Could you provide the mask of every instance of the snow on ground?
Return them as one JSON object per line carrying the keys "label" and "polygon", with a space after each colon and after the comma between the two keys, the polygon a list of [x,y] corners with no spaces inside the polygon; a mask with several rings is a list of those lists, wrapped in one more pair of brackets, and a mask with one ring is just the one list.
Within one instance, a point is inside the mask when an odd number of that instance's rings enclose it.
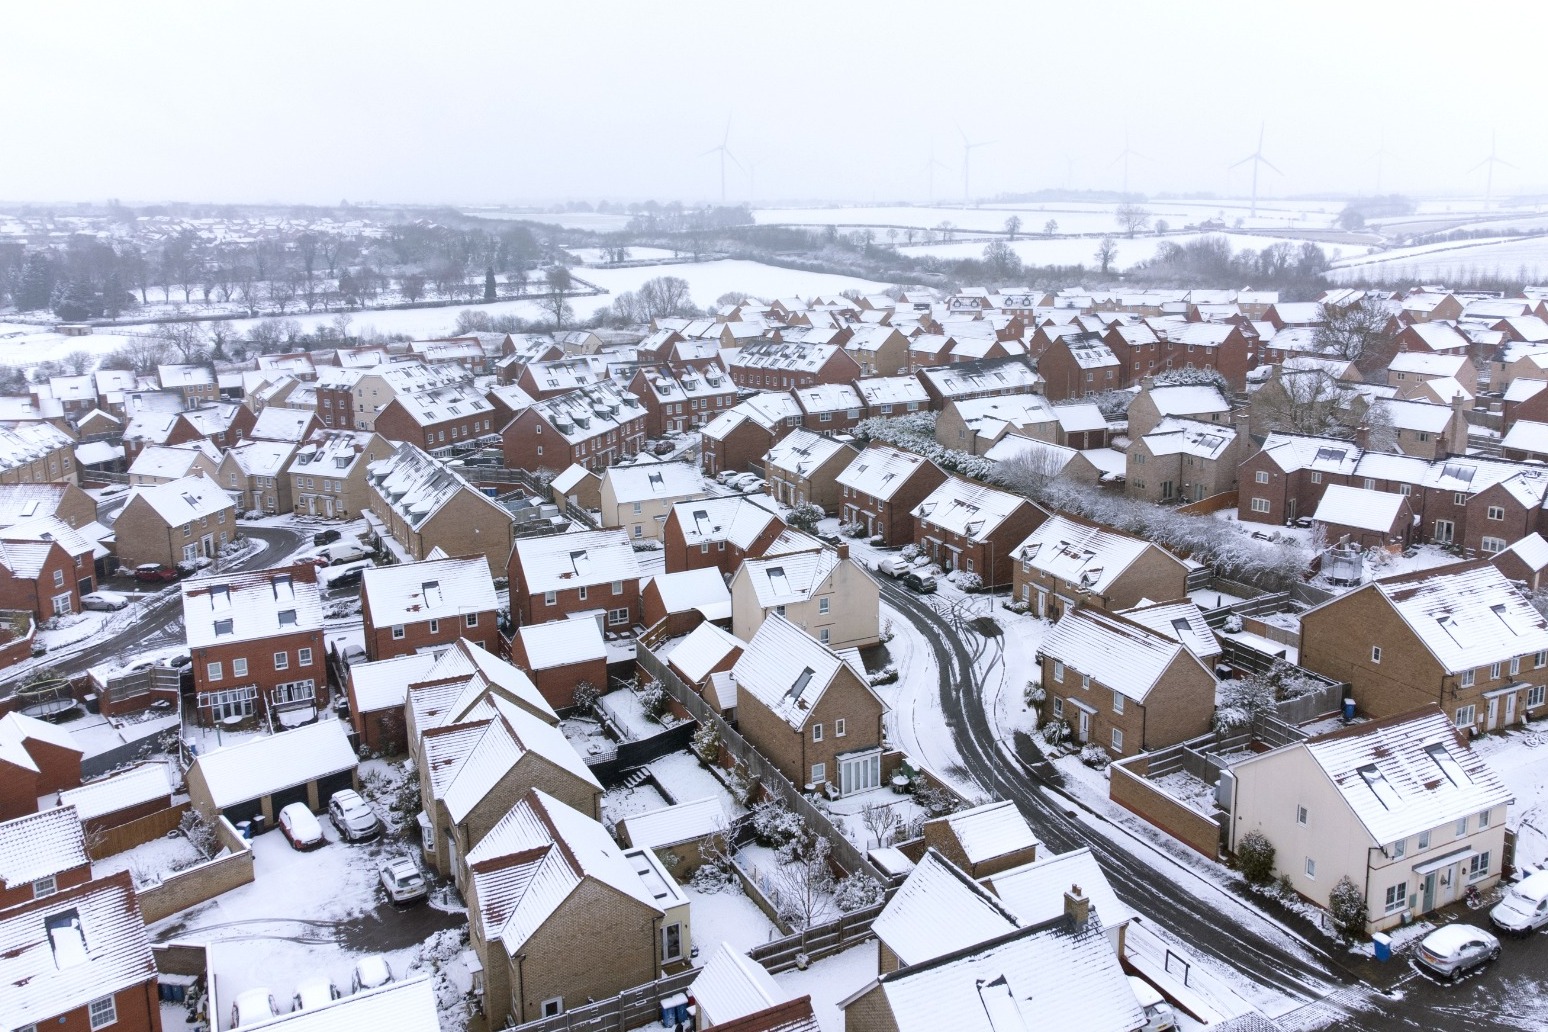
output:
{"label": "snow on ground", "polygon": [[870,940],[843,952],[812,964],[806,971],[793,970],[774,976],[776,983],[795,996],[809,995],[816,1017],[823,1032],[843,1032],[843,1018],[837,1004],[876,978],[880,971],[877,941]]}
{"label": "snow on ground", "polygon": [[887,785],[819,804],[842,829],[849,841],[864,852],[891,842],[878,843],[873,833],[865,824],[863,811],[868,806],[878,806],[894,810],[899,817],[890,834],[896,838],[903,838],[911,824],[925,816],[925,812],[912,795],[897,794]]}
{"label": "snow on ground", "polygon": [[1540,720],[1507,731],[1477,737],[1472,746],[1505,781],[1515,799],[1507,814],[1507,825],[1517,832],[1516,867],[1548,864],[1548,747],[1548,720]]}
{"label": "snow on ground", "polygon": [[1223,637],[1232,639],[1242,645],[1268,655],[1280,657],[1293,664],[1298,662],[1299,651],[1297,647],[1279,642],[1249,631],[1229,632],[1216,632]]}
{"label": "snow on ground", "polygon": [[729,820],[747,811],[736,803],[722,782],[701,763],[696,755],[687,751],[679,751],[653,761],[648,766],[653,776],[664,791],[678,802],[687,802],[708,797],[719,798]]}
{"label": "snow on ground", "polygon": [[[1234,252],[1250,249],[1259,250],[1284,242],[1286,238],[1232,233],[1170,233],[1164,236],[1143,233],[1131,238],[1119,234],[1114,239],[1118,254],[1112,266],[1121,271],[1153,259],[1163,244],[1185,246],[1210,236],[1223,237]],[[1101,240],[1094,237],[1039,237],[1040,225],[1029,226],[1034,236],[1021,236],[1007,243],[1025,265],[1096,266],[1100,261],[1095,255]],[[948,261],[981,258],[988,239],[979,238],[971,241],[941,242],[898,246],[899,253],[916,258],[931,256]],[[1108,231],[1119,233],[1115,222],[1105,227]],[[1005,240],[1003,230],[996,239]]]}
{"label": "snow on ground", "polygon": [[652,783],[646,782],[634,787],[618,787],[605,791],[602,798],[602,818],[605,825],[612,827],[625,818],[669,805],[667,800]]}
{"label": "snow on ground", "polygon": [[131,742],[155,735],[166,729],[176,727],[179,719],[177,714],[148,710],[141,713],[119,718],[112,718],[99,714],[87,714],[77,720],[60,725],[70,733],[87,757],[96,756]]}
{"label": "snow on ground", "polygon": [[601,697],[598,704],[619,729],[631,740],[648,738],[662,730],[662,726],[647,716],[638,694],[629,688],[620,688]]}
{"label": "snow on ground", "polygon": [[[681,255],[668,249],[645,246],[627,246],[627,254],[624,260],[630,262],[650,261],[663,262],[677,258]],[[566,248],[578,260],[587,264],[606,265],[611,260],[603,248]]]}
{"label": "snow on ground", "polygon": [[197,863],[204,859],[195,846],[181,833],[176,831],[128,850],[92,862],[93,876],[99,878],[122,871],[130,872],[137,887],[160,883],[167,875]]}
{"label": "snow on ground", "polygon": [[1180,770],[1150,780],[1150,784],[1162,792],[1198,813],[1209,816],[1215,812],[1215,788],[1185,770]]}
{"label": "snow on ground", "polygon": [[1458,242],[1400,251],[1348,262],[1329,272],[1329,280],[1358,279],[1415,279],[1426,282],[1442,282],[1448,279],[1483,274],[1515,275],[1524,267],[1528,281],[1537,281],[1548,264],[1548,235],[1512,239]]}
{"label": "snow on ground", "polygon": [[590,717],[571,717],[561,721],[560,728],[572,747],[584,758],[593,758],[612,754],[615,750],[615,743],[607,736],[599,722]]}
{"label": "snow on ground", "polygon": [[701,892],[691,885],[684,885],[683,890],[691,902],[691,937],[700,954],[694,958],[694,966],[702,966],[715,954],[721,942],[727,942],[742,952],[769,941],[782,937],[782,933],[757,905],[742,890],[739,882],[732,880],[725,889],[712,893]]}
{"label": "snow on ground", "polygon": [[[931,229],[946,221],[962,231],[1003,233],[1005,220],[1013,215],[1022,219],[1022,233],[1038,233],[1050,218],[1058,223],[1059,233],[1117,233],[1116,202],[1078,202],[1052,201],[996,204],[992,206],[970,207],[945,205],[757,209],[752,213],[758,224],[835,225],[848,227],[891,226]],[[1175,229],[1216,218],[1234,227],[1239,217],[1247,229],[1327,229],[1343,207],[1340,202],[1318,201],[1258,200],[1258,216],[1250,216],[1251,201],[1244,198],[1192,202],[1154,199],[1142,203],[1153,219],[1165,220]]]}

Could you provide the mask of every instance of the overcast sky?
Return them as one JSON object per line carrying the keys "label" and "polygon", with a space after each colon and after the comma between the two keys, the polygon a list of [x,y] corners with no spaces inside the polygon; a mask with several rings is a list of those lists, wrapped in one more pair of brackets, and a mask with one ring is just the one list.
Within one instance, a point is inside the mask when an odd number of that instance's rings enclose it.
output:
{"label": "overcast sky", "polygon": [[69,2],[7,3],[5,59],[0,64],[0,200],[47,200],[520,203],[575,199],[719,199],[719,161],[711,154],[729,127],[728,200],[927,200],[931,152],[937,200],[962,198],[963,133],[973,142],[972,195],[1057,187],[1119,189],[1126,132],[1131,190],[1246,193],[1250,169],[1225,167],[1252,152],[1265,122],[1264,155],[1284,174],[1261,170],[1261,195],[1376,189],[1378,149],[1385,143],[1381,188],[1428,194],[1482,194],[1491,134],[1498,133],[1495,195],[1548,186],[1548,135],[1542,131],[1543,79],[1529,41],[1544,39],[1548,3],[1195,2],[799,2],[462,2]]}

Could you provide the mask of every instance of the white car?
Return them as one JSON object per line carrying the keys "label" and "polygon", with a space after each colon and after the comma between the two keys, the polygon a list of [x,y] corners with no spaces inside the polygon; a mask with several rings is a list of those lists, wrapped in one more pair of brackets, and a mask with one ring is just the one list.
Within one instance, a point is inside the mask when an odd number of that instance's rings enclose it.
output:
{"label": "white car", "polygon": [[1415,954],[1415,961],[1434,973],[1455,980],[1466,972],[1498,957],[1501,949],[1499,940],[1486,930],[1460,923],[1441,926],[1424,938]]}
{"label": "white car", "polygon": [[1145,1012],[1146,1024],[1141,1027],[1140,1032],[1166,1032],[1177,1027],[1175,1012],[1171,1006],[1151,984],[1140,978],[1130,975],[1128,979],[1131,989]]}
{"label": "white car", "polygon": [[341,998],[343,994],[328,978],[321,976],[311,976],[298,983],[292,1002],[292,1011],[302,1011],[316,1009]]}
{"label": "white car", "polygon": [[1509,888],[1501,902],[1492,909],[1489,916],[1492,923],[1502,930],[1512,934],[1525,935],[1548,924],[1548,871],[1538,871]]}
{"label": "white car", "polygon": [[399,904],[411,902],[426,897],[428,893],[428,886],[422,873],[412,859],[406,856],[400,856],[385,863],[379,870],[379,878],[384,890],[392,902]]}
{"label": "white car", "polygon": [[94,611],[116,611],[127,607],[132,599],[127,595],[112,591],[102,590],[89,593],[81,596],[81,606],[83,610]]}
{"label": "white car", "polygon": [[356,992],[385,985],[394,981],[394,977],[386,961],[381,957],[372,955],[361,958],[355,966],[352,978],[352,991]]}
{"label": "white car", "polygon": [[232,1005],[230,1028],[235,1029],[265,1021],[280,1014],[275,998],[268,987],[247,990],[239,994]]}

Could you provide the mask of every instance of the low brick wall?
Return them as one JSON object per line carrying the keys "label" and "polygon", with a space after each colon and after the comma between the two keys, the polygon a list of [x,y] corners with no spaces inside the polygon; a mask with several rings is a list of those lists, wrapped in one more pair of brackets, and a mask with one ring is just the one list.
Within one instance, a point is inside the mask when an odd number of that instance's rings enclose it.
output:
{"label": "low brick wall", "polygon": [[235,888],[254,881],[253,858],[250,845],[225,818],[221,816],[215,823],[217,836],[222,846],[230,850],[228,854],[168,876],[161,884],[144,888],[138,894],[144,920],[150,924]]}
{"label": "low brick wall", "polygon": [[1162,792],[1147,781],[1145,775],[1148,771],[1148,756],[1142,755],[1110,765],[1109,795],[1111,800],[1209,858],[1218,859],[1220,831],[1216,823]]}
{"label": "low brick wall", "polygon": [[96,861],[162,837],[178,827],[183,814],[189,810],[190,804],[185,802],[121,824],[92,832],[88,836],[88,847],[91,858]]}
{"label": "low brick wall", "polygon": [[1238,491],[1230,491],[1207,497],[1186,505],[1179,506],[1177,510],[1181,514],[1204,515],[1226,509],[1234,509],[1238,507]]}
{"label": "low brick wall", "polygon": [[193,976],[203,976],[207,970],[207,948],[202,945],[183,943],[152,944],[152,950],[158,972],[163,974]]}

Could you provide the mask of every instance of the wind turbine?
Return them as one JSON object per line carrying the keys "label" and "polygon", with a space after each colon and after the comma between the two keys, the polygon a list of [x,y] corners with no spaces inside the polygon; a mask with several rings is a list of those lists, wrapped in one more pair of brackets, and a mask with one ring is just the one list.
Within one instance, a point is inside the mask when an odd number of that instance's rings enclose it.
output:
{"label": "wind turbine", "polygon": [[718,146],[701,153],[699,156],[707,156],[711,154],[719,154],[720,160],[720,199],[722,208],[726,203],[726,162],[728,158],[740,169],[746,171],[728,148],[730,116],[728,116],[722,143]]}
{"label": "wind turbine", "polygon": [[963,141],[963,168],[964,190],[964,205],[969,205],[971,196],[970,191],[970,161],[972,150],[989,145],[994,141],[970,142],[967,136],[959,124],[958,129]]}
{"label": "wind turbine", "polygon": [[1131,149],[1129,145],[1129,135],[1126,130],[1124,138],[1124,148],[1109,168],[1122,162],[1123,166],[1123,185],[1122,192],[1123,196],[1126,200],[1129,192],[1129,157],[1136,157],[1146,159],[1145,155]]}
{"label": "wind turbine", "polygon": [[1229,166],[1233,169],[1249,162],[1253,162],[1252,187],[1250,216],[1256,218],[1256,205],[1258,193],[1258,172],[1260,164],[1266,166],[1282,176],[1284,174],[1262,155],[1262,149],[1264,134],[1264,124],[1260,122],[1260,136],[1257,148],[1254,152],[1245,158]]}
{"label": "wind turbine", "polygon": [[1379,196],[1382,190],[1383,168],[1384,158],[1395,156],[1384,147],[1384,129],[1379,138],[1378,151],[1371,157],[1377,162],[1375,192]]}
{"label": "wind turbine", "polygon": [[1469,170],[1469,174],[1487,166],[1485,209],[1490,207],[1492,200],[1492,178],[1495,165],[1502,165],[1509,168],[1517,168],[1512,164],[1496,156],[1496,134],[1491,131],[1491,148],[1488,156],[1482,161]]}
{"label": "wind turbine", "polygon": [[934,175],[936,169],[946,170],[950,167],[936,159],[932,146],[925,168],[928,174],[929,184],[928,200],[932,205],[935,201],[934,184]]}

